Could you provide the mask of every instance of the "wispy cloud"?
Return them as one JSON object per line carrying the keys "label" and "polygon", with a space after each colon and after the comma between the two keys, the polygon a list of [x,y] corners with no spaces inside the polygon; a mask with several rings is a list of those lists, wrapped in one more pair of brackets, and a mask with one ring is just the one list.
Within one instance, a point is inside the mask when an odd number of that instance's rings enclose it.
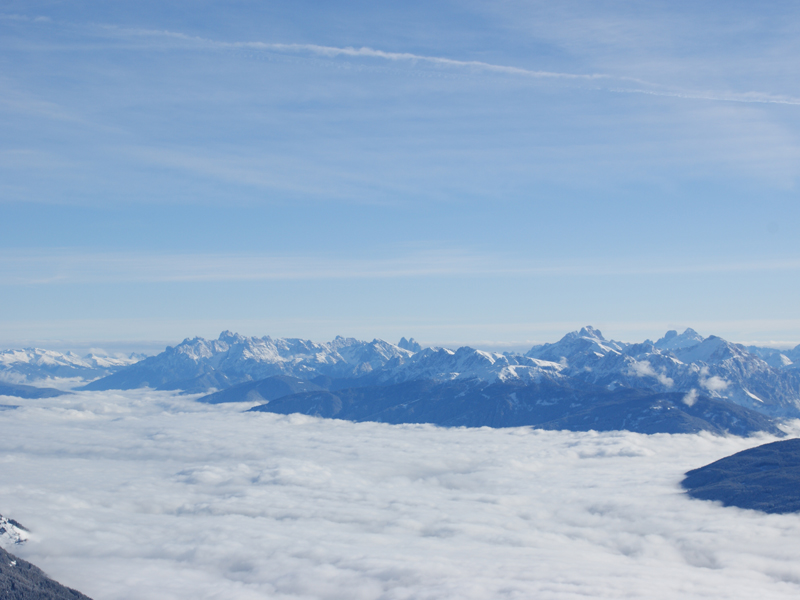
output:
{"label": "wispy cloud", "polygon": [[653,90],[629,88],[610,88],[609,91],[620,93],[641,94],[682,99],[715,101],[754,104],[771,104],[800,105],[800,98],[782,95],[775,95],[758,92],[735,93],[731,92],[726,93],[710,91],[703,92],[699,91],[681,91]]}
{"label": "wispy cloud", "polygon": [[[608,92],[626,94],[640,94],[679,99],[734,103],[800,105],[800,98],[788,95],[753,90],[742,92],[733,91],[684,89],[637,77],[600,72],[584,73],[542,70],[476,60],[463,60],[449,57],[383,50],[366,46],[334,46],[305,43],[284,43],[257,41],[225,41],[164,29],[129,28],[111,24],[101,24],[92,27],[116,38],[145,38],[167,40],[202,49],[242,49],[299,55],[313,55],[327,58],[374,59],[415,64],[426,64],[445,68],[464,69],[527,78],[573,81],[599,84],[608,83],[598,88]],[[30,22],[52,22],[48,17],[31,17],[15,14],[0,15],[0,19]],[[641,87],[623,87],[612,85],[614,81],[635,84]]]}
{"label": "wispy cloud", "polygon": [[523,261],[499,254],[482,254],[461,250],[432,250],[379,258],[333,258],[325,256],[246,254],[176,254],[83,252],[65,249],[35,252],[7,251],[0,253],[0,285],[38,285],[68,283],[131,282],[223,282],[246,281],[402,278],[440,276],[485,276],[492,277],[515,276],[543,277],[556,276],[649,276],[771,271],[800,271],[800,259],[789,260],[694,264],[640,264],[619,260],[569,262],[547,261]]}
{"label": "wispy cloud", "polygon": [[396,62],[423,63],[446,68],[469,69],[512,76],[540,79],[568,80],[599,83],[616,81],[640,84],[641,88],[622,87],[609,85],[600,88],[607,92],[631,94],[642,94],[680,99],[736,103],[800,105],[800,98],[757,91],[740,92],[707,90],[703,91],[682,89],[635,77],[605,73],[580,73],[539,70],[474,60],[462,60],[445,57],[402,52],[393,52],[367,47],[344,47],[295,43],[275,43],[256,41],[246,41],[228,42],[166,30],[132,29],[106,25],[105,30],[120,36],[160,38],[175,40],[204,48],[225,49],[243,48],[291,54],[310,54],[331,58],[343,57],[350,58],[370,58]]}
{"label": "wispy cloud", "polygon": [[643,378],[651,377],[656,379],[662,385],[668,388],[672,387],[674,385],[674,381],[666,375],[664,371],[660,372],[656,372],[649,361],[634,361],[629,368],[629,374],[636,377]]}
{"label": "wispy cloud", "polygon": [[74,253],[66,251],[50,253],[7,254],[0,256],[0,282],[7,284],[37,284],[115,282],[223,282],[238,281],[348,279],[453,275],[492,271],[488,259],[457,252],[438,252],[384,259],[335,259],[319,256],[285,256],[218,254],[178,254],[168,255],[124,253]]}
{"label": "wispy cloud", "polygon": [[635,78],[617,77],[601,73],[586,74],[537,70],[472,60],[461,60],[444,57],[417,54],[405,52],[392,52],[366,47],[343,47],[294,43],[272,43],[256,41],[227,42],[165,30],[128,29],[106,26],[107,30],[130,36],[165,38],[177,40],[206,48],[226,49],[239,48],[296,54],[312,54],[332,58],[343,56],[351,58],[369,58],[416,63],[426,63],[445,67],[468,68],[511,75],[538,78],[586,80],[620,79],[647,83]]}
{"label": "wispy cloud", "polygon": [[0,107],[13,112],[60,121],[86,124],[85,119],[69,111],[56,103],[39,99],[32,94],[15,89],[13,83],[5,77],[0,80]]}
{"label": "wispy cloud", "polygon": [[708,367],[703,367],[700,372],[699,381],[700,386],[712,392],[720,392],[725,390],[730,385],[728,381],[716,375],[710,376]]}

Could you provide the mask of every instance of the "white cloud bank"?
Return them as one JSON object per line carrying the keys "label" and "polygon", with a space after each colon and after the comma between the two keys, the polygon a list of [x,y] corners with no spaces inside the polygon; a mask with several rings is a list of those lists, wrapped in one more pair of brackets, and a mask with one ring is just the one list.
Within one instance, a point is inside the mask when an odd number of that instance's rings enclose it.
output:
{"label": "white cloud bank", "polygon": [[240,413],[241,406],[206,406],[162,392],[98,393],[26,402],[23,409],[0,412],[0,511],[32,529],[31,542],[14,550],[59,580],[99,600],[252,599],[623,598],[796,598],[800,590],[800,516],[761,514],[688,499],[677,487],[684,471],[769,440],[688,436],[546,432],[527,429],[473,430],[344,422],[303,417]]}

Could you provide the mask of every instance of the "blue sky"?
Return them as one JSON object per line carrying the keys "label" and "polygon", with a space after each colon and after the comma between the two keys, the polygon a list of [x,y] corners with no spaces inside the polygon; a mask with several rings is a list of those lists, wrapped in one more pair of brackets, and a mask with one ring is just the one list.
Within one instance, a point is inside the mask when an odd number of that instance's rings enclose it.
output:
{"label": "blue sky", "polygon": [[800,162],[800,8],[789,2],[223,2],[10,2],[0,5],[0,343],[6,346],[172,341],[231,329],[252,335],[295,336],[323,340],[338,334],[395,341],[403,334],[431,344],[525,347],[591,323],[615,339],[639,340],[687,326],[736,341],[800,343],[800,208],[796,197]]}

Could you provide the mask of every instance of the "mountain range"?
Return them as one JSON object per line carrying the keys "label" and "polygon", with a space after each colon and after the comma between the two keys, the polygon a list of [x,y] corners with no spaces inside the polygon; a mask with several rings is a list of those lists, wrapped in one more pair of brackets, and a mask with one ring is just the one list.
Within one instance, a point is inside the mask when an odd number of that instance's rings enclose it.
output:
{"label": "mountain range", "polygon": [[20,349],[0,351],[0,381],[9,384],[30,384],[39,383],[44,380],[60,378],[74,378],[88,380],[104,377],[122,368],[133,364],[144,358],[144,355],[132,354],[126,357],[92,355],[80,356],[71,352],[65,353],[37,348]]}
{"label": "mountain range", "polygon": [[202,394],[201,402],[261,402],[254,410],[303,413],[329,417],[394,422],[428,422],[442,425],[491,426],[533,425],[541,427],[576,429],[630,429],[643,432],[670,431],[748,432],[774,430],[774,419],[800,418],[800,347],[785,351],[734,344],[716,336],[703,337],[691,329],[669,332],[654,342],[629,343],[605,339],[599,330],[587,326],[551,344],[536,345],[525,353],[495,353],[469,348],[421,348],[417,342],[404,338],[396,345],[377,339],[370,342],[340,337],[324,344],[295,338],[248,337],[226,331],[215,340],[192,338],[89,383],[82,389],[93,390],[152,388]]}
{"label": "mountain range", "polygon": [[83,389],[92,390],[127,389],[147,387],[163,390],[181,390],[188,393],[206,392],[212,389],[223,389],[242,382],[258,380],[277,375],[288,375],[307,380],[320,376],[336,379],[356,379],[384,367],[393,359],[408,359],[415,353],[381,340],[365,342],[350,338],[337,337],[327,344],[292,338],[246,337],[225,330],[216,341],[199,338],[188,339],[156,356],[150,357],[89,384]]}
{"label": "mountain range", "polygon": [[338,418],[395,422],[429,422],[442,425],[491,426],[533,425],[550,428],[632,429],[639,431],[689,431],[740,432],[774,430],[774,419],[800,418],[800,346],[787,351],[734,344],[716,336],[703,337],[691,329],[669,332],[654,342],[629,343],[605,339],[599,330],[589,326],[565,335],[559,342],[534,346],[524,354],[488,352],[471,348],[422,348],[412,337],[393,344],[377,339],[370,342],[341,337],[322,343],[295,338],[247,337],[226,330],[217,339],[189,338],[157,355],[145,358],[85,356],[35,349],[0,351],[0,380],[13,383],[0,383],[0,395],[31,397],[56,396],[60,391],[22,384],[66,376],[90,379],[84,390],[151,388],[204,395],[200,402],[262,402],[255,410],[274,412],[300,412]]}

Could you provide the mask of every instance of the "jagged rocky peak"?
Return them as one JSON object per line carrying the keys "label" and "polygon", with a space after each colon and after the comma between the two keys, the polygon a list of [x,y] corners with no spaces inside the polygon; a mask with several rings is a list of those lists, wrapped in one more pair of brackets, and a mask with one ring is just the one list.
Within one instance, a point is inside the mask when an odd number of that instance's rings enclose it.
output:
{"label": "jagged rocky peak", "polygon": [[220,333],[218,340],[229,344],[233,344],[243,342],[246,338],[240,334],[229,331],[231,330],[226,330]]}
{"label": "jagged rocky peak", "polygon": [[358,345],[364,343],[359,340],[355,338],[349,337],[347,338],[338,334],[328,345],[332,349],[336,350],[349,347]]}
{"label": "jagged rocky peak", "polygon": [[706,339],[691,328],[687,328],[682,334],[678,334],[676,330],[667,331],[663,337],[654,343],[655,347],[664,350],[681,350],[695,346],[703,342]]}
{"label": "jagged rocky peak", "polygon": [[606,341],[601,332],[601,331],[591,326],[586,326],[581,328],[581,329],[578,333],[578,337],[586,337],[596,339],[602,341]]}
{"label": "jagged rocky peak", "polygon": [[599,330],[591,326],[585,326],[578,331],[574,331],[567,334],[560,340],[553,344],[546,344],[534,347],[524,356],[560,363],[565,362],[574,367],[583,368],[587,364],[609,354],[620,355],[629,344],[605,339]]}
{"label": "jagged rocky peak", "polygon": [[[564,335],[558,343],[563,343],[583,339],[602,341],[606,341],[601,332],[597,329],[588,325],[583,327],[578,331],[572,331]],[[552,344],[544,344],[543,346],[554,345]]]}
{"label": "jagged rocky peak", "polygon": [[403,336],[396,346],[414,353],[421,351],[422,349],[421,345],[413,338],[407,339]]}

